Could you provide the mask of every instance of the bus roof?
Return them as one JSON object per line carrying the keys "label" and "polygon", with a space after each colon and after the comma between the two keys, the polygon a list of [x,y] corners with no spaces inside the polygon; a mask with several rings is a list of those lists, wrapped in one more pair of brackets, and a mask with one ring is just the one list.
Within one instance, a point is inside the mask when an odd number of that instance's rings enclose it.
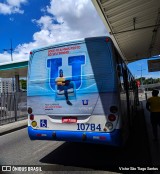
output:
{"label": "bus roof", "polygon": [[46,46],[31,50],[31,52],[35,52],[45,49],[49,49],[53,47],[58,47],[67,45],[76,44],[84,42],[91,40],[97,40],[98,39],[111,38],[107,36],[99,36],[97,37],[92,37],[84,38],[73,40],[66,41],[62,42],[58,42],[51,45]]}

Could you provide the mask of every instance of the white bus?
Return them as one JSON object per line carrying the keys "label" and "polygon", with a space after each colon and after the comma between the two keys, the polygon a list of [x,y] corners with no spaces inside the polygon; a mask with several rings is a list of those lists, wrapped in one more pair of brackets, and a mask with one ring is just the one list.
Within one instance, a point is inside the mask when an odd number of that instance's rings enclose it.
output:
{"label": "white bus", "polygon": [[116,146],[122,146],[128,137],[129,129],[133,120],[133,114],[138,100],[138,96],[136,83],[132,75],[124,62],[118,53],[112,41],[109,37],[92,37],[63,43],[59,43],[49,46],[33,50],[30,53],[28,76],[27,103],[28,103],[28,132],[31,140],[44,140],[65,141],[78,142],[99,143]]}

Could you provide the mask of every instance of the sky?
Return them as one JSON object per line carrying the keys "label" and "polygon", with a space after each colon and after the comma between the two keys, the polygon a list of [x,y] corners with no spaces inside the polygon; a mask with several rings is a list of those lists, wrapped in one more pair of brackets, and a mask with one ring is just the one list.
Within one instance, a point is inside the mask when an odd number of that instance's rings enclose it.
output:
{"label": "sky", "polygon": [[149,78],[153,78],[157,79],[155,78],[160,78],[160,71],[154,72],[148,72],[148,65],[147,61],[149,60],[153,60],[158,58],[159,59],[160,57],[158,56],[156,57],[147,59],[143,59],[132,63],[129,63],[128,66],[131,72],[134,76],[136,78],[141,78],[141,76],[142,74],[142,77]]}
{"label": "sky", "polygon": [[[109,35],[95,8],[90,0],[26,0],[1,0],[0,3],[0,63],[11,62],[11,53],[9,49],[11,48],[11,43],[12,41],[13,53],[13,60],[15,61],[28,60],[30,51],[36,48],[46,46],[58,42],[77,39],[86,37],[103,36]],[[143,67],[142,76],[151,77],[160,77],[160,72],[152,73],[148,73],[147,60],[142,60],[128,65],[131,71],[137,78],[141,76],[141,67]]]}

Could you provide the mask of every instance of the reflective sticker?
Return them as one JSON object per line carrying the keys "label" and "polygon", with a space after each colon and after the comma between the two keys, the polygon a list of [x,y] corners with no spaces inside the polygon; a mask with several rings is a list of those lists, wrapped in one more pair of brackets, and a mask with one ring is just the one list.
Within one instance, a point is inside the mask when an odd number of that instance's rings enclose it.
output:
{"label": "reflective sticker", "polygon": [[93,139],[100,139],[99,136],[93,136]]}

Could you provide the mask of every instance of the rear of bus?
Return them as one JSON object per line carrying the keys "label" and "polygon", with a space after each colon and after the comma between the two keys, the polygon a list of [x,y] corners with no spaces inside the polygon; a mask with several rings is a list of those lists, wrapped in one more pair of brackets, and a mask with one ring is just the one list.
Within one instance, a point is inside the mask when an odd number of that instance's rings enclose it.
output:
{"label": "rear of bus", "polygon": [[117,146],[121,145],[121,135],[120,128],[119,109],[116,74],[115,65],[112,45],[112,41],[107,37],[97,37],[95,38],[91,38],[83,39],[66,43],[62,43],[32,51],[30,57],[28,75],[28,102],[28,132],[31,140],[47,140],[64,141],[79,142],[100,143]]}

